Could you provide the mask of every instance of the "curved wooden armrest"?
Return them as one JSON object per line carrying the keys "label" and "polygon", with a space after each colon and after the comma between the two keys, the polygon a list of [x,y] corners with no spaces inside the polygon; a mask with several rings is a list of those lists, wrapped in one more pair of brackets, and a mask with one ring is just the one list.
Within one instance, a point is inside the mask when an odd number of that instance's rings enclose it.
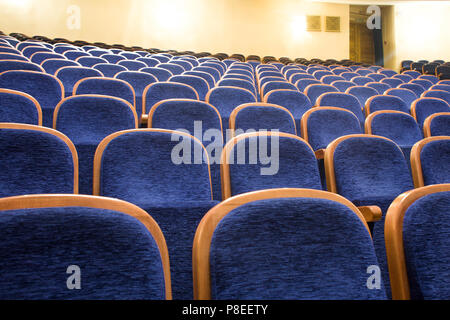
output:
{"label": "curved wooden armrest", "polygon": [[315,153],[315,157],[320,160],[320,159],[324,159],[325,149],[318,149],[320,150],[316,150]]}
{"label": "curved wooden armrest", "polygon": [[382,212],[379,206],[360,206],[358,208],[368,223],[369,222],[375,222],[381,220],[382,216]]}

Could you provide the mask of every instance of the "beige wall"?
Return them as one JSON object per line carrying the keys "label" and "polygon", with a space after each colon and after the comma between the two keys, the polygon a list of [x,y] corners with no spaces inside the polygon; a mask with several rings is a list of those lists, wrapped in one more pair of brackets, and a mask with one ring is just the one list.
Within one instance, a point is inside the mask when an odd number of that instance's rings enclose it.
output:
{"label": "beige wall", "polygon": [[450,2],[446,2],[438,3],[434,2],[429,4],[399,4],[395,6],[395,29],[396,51],[396,66],[399,68],[401,60],[417,60],[424,59],[431,60],[442,59],[450,62]]}
{"label": "beige wall", "polygon": [[[249,54],[312,58],[332,58],[343,59],[349,57],[349,5],[341,4],[313,3],[303,0],[140,0],[0,0],[0,30],[7,32],[20,32],[30,35],[43,35],[51,37],[63,37],[73,40],[102,41],[110,44],[117,43],[167,49]],[[332,15],[341,17],[341,33],[305,32],[305,15]],[[69,30],[67,26],[68,13],[66,8],[75,4],[81,8],[81,30]]]}

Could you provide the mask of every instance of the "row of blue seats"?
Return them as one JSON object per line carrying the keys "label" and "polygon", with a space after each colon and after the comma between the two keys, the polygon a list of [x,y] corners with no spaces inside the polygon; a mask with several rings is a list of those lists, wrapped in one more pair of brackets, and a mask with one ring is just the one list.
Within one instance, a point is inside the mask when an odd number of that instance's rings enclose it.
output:
{"label": "row of blue seats", "polygon": [[[236,300],[261,299],[352,300],[386,299],[383,282],[376,278],[378,263],[367,223],[357,208],[348,200],[335,194],[316,190],[285,188],[248,193],[231,198],[209,210],[198,225],[192,244],[193,297],[197,299]],[[171,270],[175,262],[168,248],[169,241],[152,215],[131,203],[112,198],[54,194],[56,195],[30,195],[0,199],[0,254],[2,258],[1,299],[146,299],[157,300],[179,298],[176,293],[178,284]],[[393,299],[413,299],[446,300],[450,295],[446,279],[448,272],[448,225],[446,215],[450,198],[450,183],[420,188],[402,194],[393,201],[386,215],[386,245]]]}
{"label": "row of blue seats", "polygon": [[[195,151],[202,143],[185,133],[159,129],[136,129],[117,132],[104,139],[97,149],[94,164],[94,195],[116,198],[130,202],[145,210],[157,221],[166,237],[171,263],[171,271],[174,297],[182,299],[192,299],[191,249],[196,228],[207,212],[220,201],[212,200],[211,169],[208,162],[195,163]],[[426,185],[449,182],[450,172],[450,137],[431,137],[418,142],[413,149],[413,178],[410,173],[407,162],[400,148],[392,141],[384,137],[368,135],[349,135],[337,139],[328,146],[325,152],[325,165],[329,191],[343,196],[359,207],[360,213],[368,223],[372,233],[377,260],[373,263],[381,268],[386,295],[390,296],[385,250],[384,222],[387,209],[397,196],[414,188]],[[316,190],[322,189],[318,167],[312,148],[302,138],[284,133],[276,134],[276,141],[273,133],[249,133],[237,136],[228,143],[222,156],[221,170],[224,200],[243,193],[271,188],[306,188]],[[57,131],[43,127],[18,124],[1,124],[0,135],[2,172],[2,196],[42,193],[77,193],[78,170],[76,149],[68,138]],[[252,164],[251,144],[267,142],[271,145],[266,150],[273,150],[273,144],[277,144],[278,160],[272,155],[274,162],[279,160],[277,171],[272,175],[261,175],[260,171],[269,165],[263,162]],[[173,158],[173,151],[179,143],[174,134],[189,141],[189,161],[176,164]],[[232,162],[243,147],[245,151],[245,165]],[[201,148],[201,159],[208,159],[207,149]],[[273,224],[259,222],[265,228],[274,229]],[[270,139],[260,139],[269,135]]]}

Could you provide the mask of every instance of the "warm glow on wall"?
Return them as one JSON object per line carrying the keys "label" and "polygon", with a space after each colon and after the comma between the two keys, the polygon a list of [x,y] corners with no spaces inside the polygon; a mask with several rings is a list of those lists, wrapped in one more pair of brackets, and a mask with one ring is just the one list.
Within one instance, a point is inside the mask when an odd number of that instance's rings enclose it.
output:
{"label": "warm glow on wall", "polygon": [[302,15],[297,15],[292,18],[291,25],[291,29],[293,40],[299,40],[303,38],[307,35],[306,28],[306,16]]}

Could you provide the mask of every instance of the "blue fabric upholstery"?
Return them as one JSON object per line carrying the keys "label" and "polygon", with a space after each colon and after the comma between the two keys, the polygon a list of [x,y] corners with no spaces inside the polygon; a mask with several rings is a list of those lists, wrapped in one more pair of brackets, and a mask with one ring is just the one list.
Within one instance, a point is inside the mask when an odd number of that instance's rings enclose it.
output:
{"label": "blue fabric upholstery", "polygon": [[21,55],[17,54],[1,53],[0,54],[0,60],[11,60],[20,61],[29,62],[29,60],[25,57]]}
{"label": "blue fabric upholstery", "polygon": [[159,80],[157,81],[167,81],[172,75],[173,74],[169,71],[165,69],[157,67],[146,67],[148,68],[143,68],[138,71],[148,73],[154,76]]}
{"label": "blue fabric upholstery", "polygon": [[353,72],[344,72],[339,75],[348,81],[351,81],[354,77],[358,77],[361,76],[357,73]]}
{"label": "blue fabric upholstery", "polygon": [[42,72],[43,70],[40,66],[30,62],[14,60],[3,60],[1,61],[0,62],[0,73],[11,70],[26,70],[33,71]]}
{"label": "blue fabric upholstery", "polygon": [[265,97],[267,98],[265,102],[279,105],[289,110],[293,116],[296,121],[297,128],[300,128],[299,121],[305,112],[310,109],[312,105],[308,97],[304,94],[296,90],[274,90],[269,94]]}
{"label": "blue fabric upholstery", "polygon": [[61,54],[65,53],[67,51],[77,50],[75,46],[67,45],[68,46],[64,46],[60,45],[62,46],[56,46],[53,51],[56,53]]}
{"label": "blue fabric upholstery", "polygon": [[390,89],[387,91],[385,93],[391,96],[395,96],[403,100],[409,108],[410,108],[412,104],[418,97],[414,91],[404,88],[392,88],[394,89]]}
{"label": "blue fabric upholstery", "polygon": [[186,137],[180,137],[191,143],[191,157],[187,156],[192,164],[182,163],[178,165],[173,162],[171,157],[174,147],[181,142],[176,139],[172,141],[172,134],[163,132],[136,131],[123,134],[110,142],[103,153],[101,172],[101,195],[114,197],[126,200],[136,204],[150,213],[160,226],[165,236],[169,250],[173,291],[173,299],[192,299],[192,245],[195,232],[198,223],[206,212],[218,202],[211,200],[211,191],[207,163],[194,164],[194,158],[195,149],[200,150],[198,142],[191,140]]}
{"label": "blue fabric upholstery", "polygon": [[185,70],[180,66],[175,64],[169,63],[161,63],[156,66],[159,68],[165,69],[169,71],[174,75],[177,75],[182,74]]}
{"label": "blue fabric upholstery", "polygon": [[395,78],[385,78],[380,81],[380,83],[388,84],[391,88],[395,88],[404,83],[402,80]]}
{"label": "blue fabric upholstery", "polygon": [[[319,81],[314,79],[299,79],[295,84],[299,91],[301,92],[305,92],[305,90],[309,85],[314,84],[323,84]],[[313,101],[312,103],[314,104]]]}
{"label": "blue fabric upholstery", "polygon": [[431,82],[433,86],[439,82],[439,78],[433,75],[422,75],[418,77],[419,80],[423,79]]}
{"label": "blue fabric upholstery", "polygon": [[420,97],[425,90],[425,88],[420,85],[411,83],[404,83],[406,84],[401,84],[397,87],[399,88],[408,89],[412,91],[419,97]]}
{"label": "blue fabric upholstery", "polygon": [[378,95],[378,93],[375,89],[368,87],[359,86],[355,86],[355,87],[348,88],[345,93],[354,95],[359,101],[363,109],[366,103],[366,102],[369,98],[373,96]]}
{"label": "blue fabric upholstery", "polygon": [[339,75],[345,72],[349,72],[349,69],[345,68],[338,67],[338,68],[333,69],[332,71],[335,75]]}
{"label": "blue fabric upholstery", "polygon": [[97,64],[102,63],[108,63],[108,61],[104,59],[98,57],[94,57],[90,56],[92,57],[81,57],[76,59],[77,62],[81,65],[85,67],[92,67]]}
{"label": "blue fabric upholstery", "polygon": [[353,112],[360,122],[362,128],[363,128],[365,119],[362,110],[359,100],[355,96],[348,94],[337,92],[329,92],[331,93],[326,93],[321,96],[320,100],[318,100],[318,106],[323,106],[338,107],[346,109]]}
{"label": "blue fabric upholstery", "polygon": [[259,73],[259,78],[261,79],[265,77],[280,77],[284,78],[283,74],[281,72],[277,71],[273,70],[275,71],[263,71]]}
{"label": "blue fabric upholstery", "polygon": [[417,79],[410,81],[410,83],[415,84],[422,85],[420,86],[424,87],[426,91],[427,90],[432,86],[434,85],[433,82],[430,81],[425,79]]}
{"label": "blue fabric upholstery", "polygon": [[131,60],[124,60],[120,61],[116,64],[124,67],[128,70],[131,71],[137,71],[143,68],[147,68],[149,66],[143,62]]}
{"label": "blue fabric upholstery", "polygon": [[206,94],[208,93],[209,89],[208,83],[202,78],[197,76],[181,75],[175,75],[175,76],[170,77],[169,82],[183,83],[190,86],[196,91],[198,95],[200,100],[204,101],[205,99]]}
{"label": "blue fabric upholstery", "polygon": [[237,107],[242,104],[247,103],[251,103],[256,102],[256,98],[250,91],[243,89],[235,87],[215,87],[208,93],[208,97],[207,102],[208,102],[217,108],[222,118],[223,129],[226,130],[229,126],[229,117],[232,111]]}
{"label": "blue fabric upholstery", "polygon": [[408,113],[381,113],[372,118],[371,126],[372,134],[386,137],[390,139],[400,146],[405,156],[405,159],[410,160],[410,152],[412,147],[415,143],[423,138],[423,134],[414,118]]}
{"label": "blue fabric upholstery", "polygon": [[439,85],[435,85],[430,88],[430,90],[441,90],[445,91],[450,92],[450,85],[446,84],[437,84]]}
{"label": "blue fabric upholstery", "polygon": [[191,87],[185,84],[172,82],[158,82],[154,83],[147,87],[143,97],[145,105],[145,112],[143,113],[148,113],[153,105],[160,101],[168,99],[188,99],[199,100],[196,91]]}
{"label": "blue fabric upholstery", "polygon": [[[291,84],[289,82],[288,83],[284,77],[265,77],[261,79],[259,79],[259,88],[263,88],[264,85],[269,82],[279,82]],[[251,81],[254,85],[255,81],[250,78],[245,79],[249,81]],[[294,89],[297,90],[297,88]]]}
{"label": "blue fabric upholstery", "polygon": [[328,145],[330,143],[337,138],[346,135],[363,133],[357,117],[353,113],[341,110],[322,108],[314,108],[312,112],[309,115],[307,122],[308,142],[314,150],[325,149]]}
{"label": "blue fabric upholstery", "polygon": [[105,54],[100,57],[108,61],[109,62],[107,63],[116,64],[120,61],[125,60],[126,58],[120,55],[116,54]]}
{"label": "blue fabric upholstery", "polygon": [[443,100],[435,98],[419,98],[415,103],[415,109],[416,119],[421,129],[424,122],[427,117],[435,113],[444,112],[450,112],[450,106]]}
{"label": "blue fabric upholstery", "polygon": [[168,57],[163,55],[157,54],[153,54],[155,55],[151,55],[150,57],[156,59],[161,63],[165,63],[169,61],[171,59]]}
{"label": "blue fabric upholstery", "polygon": [[56,53],[52,50],[48,48],[44,48],[40,46],[28,46],[30,47],[26,47],[22,52],[22,55],[29,59],[34,53],[41,52],[45,52]]}
{"label": "blue fabric upholstery", "polygon": [[193,67],[194,66],[190,63],[186,61],[180,60],[176,60],[172,59],[170,62],[170,63],[178,65],[182,67],[184,71],[188,71],[192,69]]}
{"label": "blue fabric upholstery", "polygon": [[431,141],[424,145],[420,154],[420,159],[424,181],[425,186],[426,185],[448,183],[450,183],[450,140],[442,139],[443,140]]}
{"label": "blue fabric upholstery", "polygon": [[130,60],[134,60],[140,57],[142,57],[138,54],[133,52],[123,52],[119,54],[123,56],[127,59]]}
{"label": "blue fabric upholstery", "polygon": [[19,92],[11,91],[0,91],[0,122],[21,123],[36,125],[39,125],[38,109],[34,102],[29,98],[23,95]]}
{"label": "blue fabric upholstery", "polygon": [[439,115],[434,117],[430,124],[430,130],[431,136],[450,136],[450,113],[448,113],[444,115]]}
{"label": "blue fabric upholstery", "polygon": [[304,79],[316,80],[312,75],[304,73],[299,73],[291,76],[289,80],[291,83],[296,84],[297,82],[298,81]]}
{"label": "blue fabric upholstery", "polygon": [[450,92],[449,92],[442,90],[432,90],[424,92],[423,97],[430,97],[437,98],[441,99],[445,101],[450,105]]}
{"label": "blue fabric upholstery", "polygon": [[64,59],[66,58],[62,55],[54,53],[42,52],[38,52],[34,54],[33,55],[30,60],[32,62],[40,65],[42,62],[48,59]]}
{"label": "blue fabric upholstery", "polygon": [[[82,57],[91,57],[91,55],[86,52],[78,51],[79,50],[75,50],[71,51],[67,51],[62,54],[68,59],[73,60],[75,61],[77,58]],[[98,62],[100,63],[104,63],[103,60],[102,62]]]}
{"label": "blue fabric upholstery", "polygon": [[397,72],[393,70],[383,69],[381,70],[379,70],[378,73],[385,75],[388,77],[392,77],[397,74]]}
{"label": "blue fabric upholstery", "polygon": [[20,55],[21,54],[20,51],[17,50],[12,48],[13,47],[2,46],[0,42],[0,53],[7,53]]}
{"label": "blue fabric upholstery", "polygon": [[296,86],[286,81],[272,81],[267,83],[261,88],[261,89],[264,96],[268,94],[270,92],[274,90],[285,89],[298,91]]}
{"label": "blue fabric upholstery", "polygon": [[294,118],[290,112],[275,106],[267,106],[256,104],[240,109],[236,115],[235,120],[235,130],[241,130],[245,131],[252,129],[256,131],[263,130],[276,130],[287,133],[296,134],[296,127]]}
{"label": "blue fabric upholstery", "polygon": [[137,58],[136,61],[142,62],[146,64],[147,67],[154,67],[160,63],[157,59],[152,58],[148,57],[139,57],[141,58]]}
{"label": "blue fabric upholstery", "polygon": [[348,88],[356,86],[353,82],[349,81],[340,80],[336,80],[331,83],[331,85],[338,89],[341,92],[345,92]]}
{"label": "blue fabric upholstery", "polygon": [[87,96],[73,96],[62,103],[57,114],[56,125],[55,129],[65,134],[73,142],[77,149],[79,160],[79,181],[81,194],[92,194],[92,176],[94,155],[98,144],[107,136],[117,131],[136,128],[136,121],[135,116],[131,108],[124,101],[109,97]]}
{"label": "blue fabric upholstery", "polygon": [[367,102],[365,107],[369,107],[370,113],[383,110],[392,110],[404,112],[409,114],[410,109],[408,105],[404,101],[398,97],[389,95],[379,95],[371,98]]}
{"label": "blue fabric upholstery", "polygon": [[333,162],[337,188],[338,193],[351,201],[357,206],[376,205],[380,207],[383,213],[383,219],[373,224],[373,238],[378,260],[382,271],[382,277],[389,297],[390,288],[386,260],[384,237],[384,216],[391,202],[400,194],[413,188],[413,183],[408,167],[408,163],[399,147],[393,142],[381,138],[369,136],[365,137],[351,137],[341,142],[335,149]]}
{"label": "blue fabric upholstery", "polygon": [[210,67],[215,69],[219,72],[220,76],[223,76],[224,72],[225,72],[224,67],[218,62],[212,61],[210,62],[205,62],[200,64],[201,67]]}
{"label": "blue fabric upholstery", "polygon": [[345,81],[345,78],[338,76],[334,75],[330,75],[328,76],[324,76],[321,80],[322,83],[326,84],[330,84],[330,85],[335,81]]}
{"label": "blue fabric upholstery", "polygon": [[47,73],[53,75],[57,72],[57,70],[63,67],[72,66],[81,66],[76,62],[71,60],[65,59],[47,59],[49,60],[45,60],[42,64],[42,67],[45,71]]}
{"label": "blue fabric upholstery", "polygon": [[335,74],[330,71],[324,70],[318,70],[320,71],[315,71],[313,74],[313,75],[316,79],[321,81],[322,78],[326,76],[332,76]]}
{"label": "blue fabric upholstery", "polygon": [[385,299],[384,290],[367,290],[367,266],[378,265],[370,235],[360,220],[348,207],[330,200],[307,198],[286,198],[256,201],[239,206],[226,215],[216,227],[211,243],[210,255],[211,291],[213,299],[265,299],[269,300],[280,299],[330,300],[335,299],[351,300],[356,299]]}
{"label": "blue fabric upholstery", "polygon": [[213,76],[208,73],[200,71],[187,71],[182,74],[185,75],[197,76],[203,79],[207,82],[210,89],[214,87],[215,85],[215,81]]}
{"label": "blue fabric upholstery", "polygon": [[373,74],[368,74],[367,77],[372,78],[374,81],[379,82],[383,79],[387,78],[387,76],[384,76],[386,75],[375,73],[371,73]]}
{"label": "blue fabric upholstery", "polygon": [[422,197],[415,202],[406,210],[403,222],[403,239],[407,271],[411,295],[411,299],[440,300],[446,300],[450,297],[449,274],[448,264],[449,260],[450,232],[449,234],[450,227],[448,219],[448,211],[450,207],[450,192],[439,192]]}
{"label": "blue fabric upholstery", "polygon": [[103,74],[99,71],[91,68],[83,67],[64,67],[59,69],[55,75],[63,84],[65,92],[65,96],[71,96],[73,92],[73,88],[79,80],[91,77],[101,77]]}
{"label": "blue fabric upholstery", "polygon": [[[121,212],[101,209],[78,207],[64,207],[60,208],[46,208],[2,211],[0,215],[0,258],[2,262],[1,271],[0,287],[9,289],[0,291],[0,299],[24,299],[28,300],[55,299],[74,300],[95,299],[165,299],[165,285],[160,253],[155,241],[147,229],[136,219]],[[68,290],[67,281],[71,274],[66,272],[70,265],[79,265],[81,272],[81,290]]]}
{"label": "blue fabric upholstery", "polygon": [[[299,139],[287,137],[261,135],[257,136],[247,137],[235,144],[228,158],[228,161],[234,160],[229,165],[231,193],[232,196],[247,192],[273,188],[305,188],[321,190],[322,188],[317,162],[313,152],[307,144]],[[276,147],[278,151],[277,159],[272,159],[277,162],[272,164],[262,163],[261,155],[254,163],[251,159],[256,156],[249,151],[259,152],[257,147],[267,141],[267,154],[271,153],[271,150]],[[262,167],[269,172],[274,174],[262,174]],[[272,173],[268,171],[270,166],[274,169]],[[270,155],[274,158],[274,153]]]}
{"label": "blue fabric upholstery", "polygon": [[370,87],[374,89],[380,94],[384,94],[384,92],[390,89],[391,89],[391,85],[390,87],[388,84],[376,82],[370,82],[365,84],[366,87]]}
{"label": "blue fabric upholstery", "polygon": [[64,96],[64,90],[60,85],[60,84],[55,77],[44,73],[25,71],[9,71],[0,75],[0,87],[24,92],[35,98],[41,106],[43,118],[43,126],[52,127],[53,119],[53,112],[56,106]]}
{"label": "blue fabric upholstery", "polygon": [[139,118],[142,114],[143,96],[144,89],[149,85],[158,81],[156,77],[150,74],[142,72],[136,71],[124,71],[119,73],[115,77],[118,79],[123,80],[130,84],[133,88],[135,92],[136,102],[136,112]]}
{"label": "blue fabric upholstery", "polygon": [[256,89],[254,85],[250,82],[245,80],[235,79],[221,79],[217,84],[217,86],[221,87],[222,86],[230,86],[247,89],[248,90],[254,94],[256,95]]}
{"label": "blue fabric upholstery", "polygon": [[[159,105],[154,111],[151,118],[152,128],[159,128],[173,130],[177,130],[181,129],[186,130],[201,141],[203,141],[204,135],[207,130],[214,129],[220,132],[222,131],[220,115],[208,104],[200,101],[186,100],[181,101],[167,100]],[[221,163],[212,163],[212,158],[210,158],[211,166],[211,172],[213,188],[213,197],[216,201],[221,199],[220,164]],[[215,150],[212,150],[210,156],[214,158],[220,158],[220,154],[215,154]],[[214,141],[215,145],[223,146],[223,140],[221,135],[220,141]],[[201,131],[195,127],[195,121],[200,122],[201,126]]]}
{"label": "blue fabric upholstery", "polygon": [[404,83],[408,83],[410,81],[414,79],[414,78],[406,74],[397,74],[392,77],[392,78],[399,79],[403,81]]}
{"label": "blue fabric upholstery", "polygon": [[0,167],[0,197],[5,197],[19,195],[53,193],[74,193],[74,162],[71,151],[66,143],[59,138],[51,134],[35,130],[23,129],[12,129],[0,128]]}
{"label": "blue fabric upholstery", "polygon": [[352,82],[359,86],[363,86],[367,84],[368,83],[373,82],[373,79],[368,77],[361,76],[359,77],[355,77],[351,79]]}
{"label": "blue fabric upholstery", "polygon": [[338,92],[338,90],[334,87],[330,85],[317,84],[313,84],[311,85],[310,85],[306,88],[305,93],[308,97],[313,105],[317,105],[317,100],[322,94],[332,92]]}
{"label": "blue fabric upholstery", "polygon": [[193,68],[192,71],[198,71],[205,72],[209,74],[214,77],[215,82],[217,82],[220,80],[221,76],[218,70],[212,67],[209,67],[200,65],[198,66]]}
{"label": "blue fabric upholstery", "polygon": [[105,77],[113,77],[118,73],[122,71],[126,71],[129,70],[124,67],[119,65],[108,63],[102,63],[95,65],[93,68],[100,71]]}
{"label": "blue fabric upholstery", "polygon": [[74,95],[78,95],[93,94],[111,96],[121,98],[127,101],[134,107],[135,101],[135,96],[133,90],[129,84],[125,82],[110,78],[87,78],[79,82],[78,86]]}
{"label": "blue fabric upholstery", "polygon": [[89,50],[89,54],[95,57],[99,57],[105,54],[110,54],[111,52],[107,50],[99,49],[95,49],[93,50]]}
{"label": "blue fabric upholstery", "polygon": [[369,74],[373,73],[373,71],[369,69],[360,69],[356,70],[356,72],[357,73],[362,76],[365,77]]}

